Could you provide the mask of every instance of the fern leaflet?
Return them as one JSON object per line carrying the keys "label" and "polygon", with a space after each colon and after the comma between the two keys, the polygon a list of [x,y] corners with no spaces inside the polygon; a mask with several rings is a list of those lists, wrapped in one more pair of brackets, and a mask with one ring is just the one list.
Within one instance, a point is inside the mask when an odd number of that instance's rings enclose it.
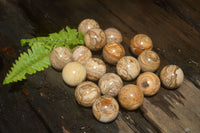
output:
{"label": "fern leaflet", "polygon": [[26,79],[26,74],[33,74],[37,72],[37,71],[41,71],[45,69],[43,68],[48,68],[48,67],[50,64],[49,57],[50,53],[49,49],[47,49],[45,48],[43,43],[34,43],[34,46],[33,44],[30,50],[29,48],[27,54],[26,52],[22,53],[18,59],[18,60],[15,61],[15,63],[7,75],[4,81],[3,80],[3,84],[8,84],[12,82],[23,81],[21,80]]}

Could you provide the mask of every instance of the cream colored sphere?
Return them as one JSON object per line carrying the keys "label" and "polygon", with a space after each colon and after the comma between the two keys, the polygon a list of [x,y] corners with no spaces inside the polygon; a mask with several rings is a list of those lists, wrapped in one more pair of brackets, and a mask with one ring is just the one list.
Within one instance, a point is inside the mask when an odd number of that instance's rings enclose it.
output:
{"label": "cream colored sphere", "polygon": [[67,84],[71,86],[76,86],[80,83],[84,81],[86,78],[86,71],[85,67],[81,64],[77,62],[71,62],[67,64],[66,65],[63,69],[62,74],[63,79],[65,82]]}

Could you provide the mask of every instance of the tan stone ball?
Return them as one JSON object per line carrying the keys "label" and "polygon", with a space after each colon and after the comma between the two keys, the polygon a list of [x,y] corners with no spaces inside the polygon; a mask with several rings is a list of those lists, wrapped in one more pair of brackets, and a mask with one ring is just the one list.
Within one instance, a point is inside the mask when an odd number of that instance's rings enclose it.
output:
{"label": "tan stone ball", "polygon": [[59,71],[61,71],[66,64],[72,60],[72,54],[70,50],[68,48],[64,47],[58,47],[53,50],[52,51],[50,55],[50,60],[52,67]]}
{"label": "tan stone ball", "polygon": [[131,39],[130,48],[132,52],[134,55],[138,55],[140,54],[145,50],[151,50],[153,48],[153,44],[151,38],[148,36],[144,34],[138,34],[136,35]]}
{"label": "tan stone ball", "polygon": [[136,82],[138,87],[142,90],[145,96],[152,96],[154,95],[159,91],[161,84],[159,77],[155,74],[151,72],[145,72],[141,74],[138,77]]}
{"label": "tan stone ball", "polygon": [[76,87],[75,92],[75,97],[77,102],[81,105],[85,107],[91,107],[98,97],[102,96],[101,95],[99,87],[94,83],[90,81],[85,81],[81,83]]}
{"label": "tan stone ball", "polygon": [[71,62],[67,64],[66,64],[64,68],[63,67],[62,75],[63,79],[65,82],[67,84],[71,86],[76,86],[80,83],[83,82],[86,78],[86,71],[85,67],[81,64],[77,62]]}
{"label": "tan stone ball", "polygon": [[89,49],[93,51],[97,51],[103,48],[106,43],[106,38],[105,34],[103,30],[99,28],[95,28],[97,29],[91,29],[86,33],[84,38],[85,44]]}
{"label": "tan stone ball", "polygon": [[99,23],[98,25],[98,21],[97,23],[94,19],[85,19],[82,21],[81,22],[78,27],[78,31],[80,32],[80,31],[84,34],[86,34],[88,30],[92,29],[93,28],[100,28]]}
{"label": "tan stone ball", "polygon": [[161,83],[162,81],[163,85],[169,89],[174,89],[178,87],[183,83],[184,79],[184,74],[181,68],[176,65],[168,65],[166,66],[161,70],[160,75]]}
{"label": "tan stone ball", "polygon": [[121,88],[120,93],[119,91],[118,98],[119,102],[122,107],[128,110],[134,110],[138,108],[142,105],[144,97],[143,93],[141,89],[139,89],[139,87],[133,84],[128,84]]}

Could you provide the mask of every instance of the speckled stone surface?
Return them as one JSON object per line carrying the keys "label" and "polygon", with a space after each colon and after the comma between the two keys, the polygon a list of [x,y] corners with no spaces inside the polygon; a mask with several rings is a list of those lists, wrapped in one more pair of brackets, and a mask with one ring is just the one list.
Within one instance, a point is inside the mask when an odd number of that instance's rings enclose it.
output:
{"label": "speckled stone surface", "polygon": [[72,54],[70,50],[68,48],[64,47],[59,47],[55,48],[51,53],[50,56],[50,60],[52,67],[59,71],[61,71],[66,64],[72,60]]}
{"label": "speckled stone surface", "polygon": [[116,66],[116,68],[118,75],[120,75],[121,78],[128,81],[132,80],[136,78],[140,72],[140,66],[136,58],[135,58],[131,56],[125,56],[121,58],[118,62]]}
{"label": "speckled stone surface", "polygon": [[141,89],[139,89],[139,87],[133,84],[127,84],[129,85],[124,85],[126,86],[122,87],[119,93],[118,98],[120,105],[124,108],[128,110],[134,110],[138,108],[142,105],[144,97],[143,93]]}
{"label": "speckled stone surface", "polygon": [[90,80],[95,81],[99,80],[104,73],[106,73],[106,66],[104,62],[99,58],[90,58],[87,62],[85,66],[87,74],[87,78]]}
{"label": "speckled stone surface", "polygon": [[130,48],[132,52],[134,55],[138,55],[140,54],[145,50],[151,50],[153,48],[153,44],[151,38],[148,36],[144,34],[138,34],[136,35],[131,39]]}
{"label": "speckled stone surface", "polygon": [[102,96],[101,95],[99,87],[94,83],[90,81],[86,81],[81,83],[76,87],[75,92],[75,97],[77,102],[81,105],[85,107],[91,107],[98,97]]}
{"label": "speckled stone surface", "polygon": [[121,32],[117,29],[112,27],[108,28],[104,31],[106,35],[107,41],[106,39],[107,43],[115,42],[118,43],[121,43],[123,39],[122,36]]}
{"label": "speckled stone surface", "polygon": [[102,96],[98,98],[94,103],[92,107],[92,110],[93,114],[97,120],[101,121],[99,122],[107,123],[112,121],[115,120],[118,115],[119,109],[119,105],[118,103],[113,97],[109,96]]}
{"label": "speckled stone surface", "polygon": [[125,52],[124,48],[121,44],[114,42],[110,43],[109,43],[104,46],[103,51],[103,57],[106,62],[110,64],[116,65],[119,60],[123,57],[125,56]]}
{"label": "speckled stone surface", "polygon": [[151,72],[145,72],[141,74],[138,77],[136,82],[138,87],[142,90],[145,96],[152,96],[154,95],[159,91],[161,84],[159,77],[155,74]]}
{"label": "speckled stone surface", "polygon": [[95,28],[97,29],[91,29],[86,33],[84,38],[85,44],[90,50],[95,51],[102,49],[106,43],[106,38],[105,34],[103,30],[99,28]]}
{"label": "speckled stone surface", "polygon": [[113,73],[107,73],[103,75],[100,79],[98,83],[100,89],[102,94],[105,95],[109,95],[115,97],[113,96],[117,96],[120,90],[123,85],[123,81],[121,79],[117,74]]}
{"label": "speckled stone surface", "polygon": [[184,79],[184,74],[181,68],[176,65],[168,65],[166,66],[161,70],[160,75],[161,83],[162,81],[163,85],[169,89],[174,89],[180,86],[182,83]]}

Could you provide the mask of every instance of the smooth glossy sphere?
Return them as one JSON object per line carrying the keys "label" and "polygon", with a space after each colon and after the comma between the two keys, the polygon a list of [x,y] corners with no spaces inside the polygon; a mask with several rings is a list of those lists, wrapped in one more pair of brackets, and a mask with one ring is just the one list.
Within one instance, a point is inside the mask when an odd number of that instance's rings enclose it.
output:
{"label": "smooth glossy sphere", "polygon": [[67,84],[71,86],[75,86],[82,82],[86,79],[86,71],[85,67],[81,64],[77,62],[71,62],[67,64],[66,64],[64,68],[63,67],[62,75],[63,79],[65,82]]}
{"label": "smooth glossy sphere", "polygon": [[155,74],[151,72],[145,72],[141,74],[140,74],[138,78],[137,79],[137,85],[143,92],[145,96],[151,96],[155,94],[159,91],[161,83],[160,84],[160,80],[159,77]]}
{"label": "smooth glossy sphere", "polygon": [[100,79],[98,83],[100,89],[102,94],[107,95],[113,96],[113,97],[117,96],[120,90],[123,86],[123,83],[121,79],[117,74],[113,73],[107,73],[103,75]]}
{"label": "smooth glossy sphere", "polygon": [[106,43],[106,37],[104,31],[101,29],[90,29],[85,35],[84,39],[85,43],[85,44],[90,50],[95,51],[102,49]]}
{"label": "smooth glossy sphere", "polygon": [[146,71],[150,72],[154,72],[155,71],[159,68],[160,64],[160,59],[157,53],[153,51],[149,50],[145,50],[145,51],[141,53],[138,57],[138,61],[140,65],[141,69],[143,72],[148,72]]}
{"label": "smooth glossy sphere", "polygon": [[87,74],[87,78],[90,80],[95,81],[99,80],[104,73],[106,73],[106,66],[104,62],[102,62],[104,61],[98,58],[90,58],[88,62],[87,62],[85,66]]}
{"label": "smooth glossy sphere", "polygon": [[103,56],[104,60],[110,64],[116,65],[119,60],[120,59],[125,56],[125,52],[124,48],[121,44],[114,42],[110,43],[109,43],[104,46],[103,51]]}
{"label": "smooth glossy sphere", "polygon": [[86,34],[87,31],[93,28],[100,28],[99,24],[93,19],[85,19],[79,24],[78,29],[79,33],[80,31],[84,34]]}
{"label": "smooth glossy sphere", "polygon": [[122,107],[128,110],[134,110],[138,108],[142,105],[144,97],[142,90],[138,88],[140,87],[137,86],[132,84],[128,84],[121,88],[120,93],[119,91],[118,98],[119,102]]}
{"label": "smooth glossy sphere", "polygon": [[169,65],[165,66],[161,71],[160,76],[161,81],[165,87],[169,88],[170,89],[174,89],[180,86],[183,82],[184,78],[184,74],[181,68],[175,65]]}
{"label": "smooth glossy sphere", "polygon": [[72,60],[72,54],[70,50],[68,48],[64,47],[59,47],[55,48],[51,53],[50,56],[50,60],[52,67],[59,71],[62,70],[65,65]]}
{"label": "smooth glossy sphere", "polygon": [[121,43],[122,41],[122,35],[120,31],[115,28],[108,28],[103,32],[105,32],[107,41],[107,43],[116,42],[117,43]]}
{"label": "smooth glossy sphere", "polygon": [[140,72],[140,66],[136,58],[135,58],[131,56],[126,56],[122,58],[118,61],[118,62],[116,67],[118,75],[120,75],[121,78],[128,81],[132,80],[136,78]]}
{"label": "smooth glossy sphere", "polygon": [[130,48],[133,54],[137,55],[141,54],[144,50],[151,50],[153,48],[153,44],[151,38],[144,34],[138,34],[134,36],[131,40]]}
{"label": "smooth glossy sphere", "polygon": [[98,98],[94,103],[92,107],[92,110],[93,114],[97,120],[101,121],[99,122],[107,123],[112,121],[115,120],[118,115],[119,109],[119,105],[118,103],[113,97],[109,96],[102,96]]}
{"label": "smooth glossy sphere", "polygon": [[98,97],[99,98],[101,95],[100,90],[98,86],[94,83],[89,81],[86,81],[81,83],[76,87],[75,92],[75,97],[77,102],[81,105],[85,107],[91,107]]}
{"label": "smooth glossy sphere", "polygon": [[91,53],[90,49],[86,48],[88,47],[82,46],[79,46],[75,47],[72,51],[72,60],[75,61],[76,61],[82,64],[82,65],[86,65],[84,64],[92,57],[92,53]]}

